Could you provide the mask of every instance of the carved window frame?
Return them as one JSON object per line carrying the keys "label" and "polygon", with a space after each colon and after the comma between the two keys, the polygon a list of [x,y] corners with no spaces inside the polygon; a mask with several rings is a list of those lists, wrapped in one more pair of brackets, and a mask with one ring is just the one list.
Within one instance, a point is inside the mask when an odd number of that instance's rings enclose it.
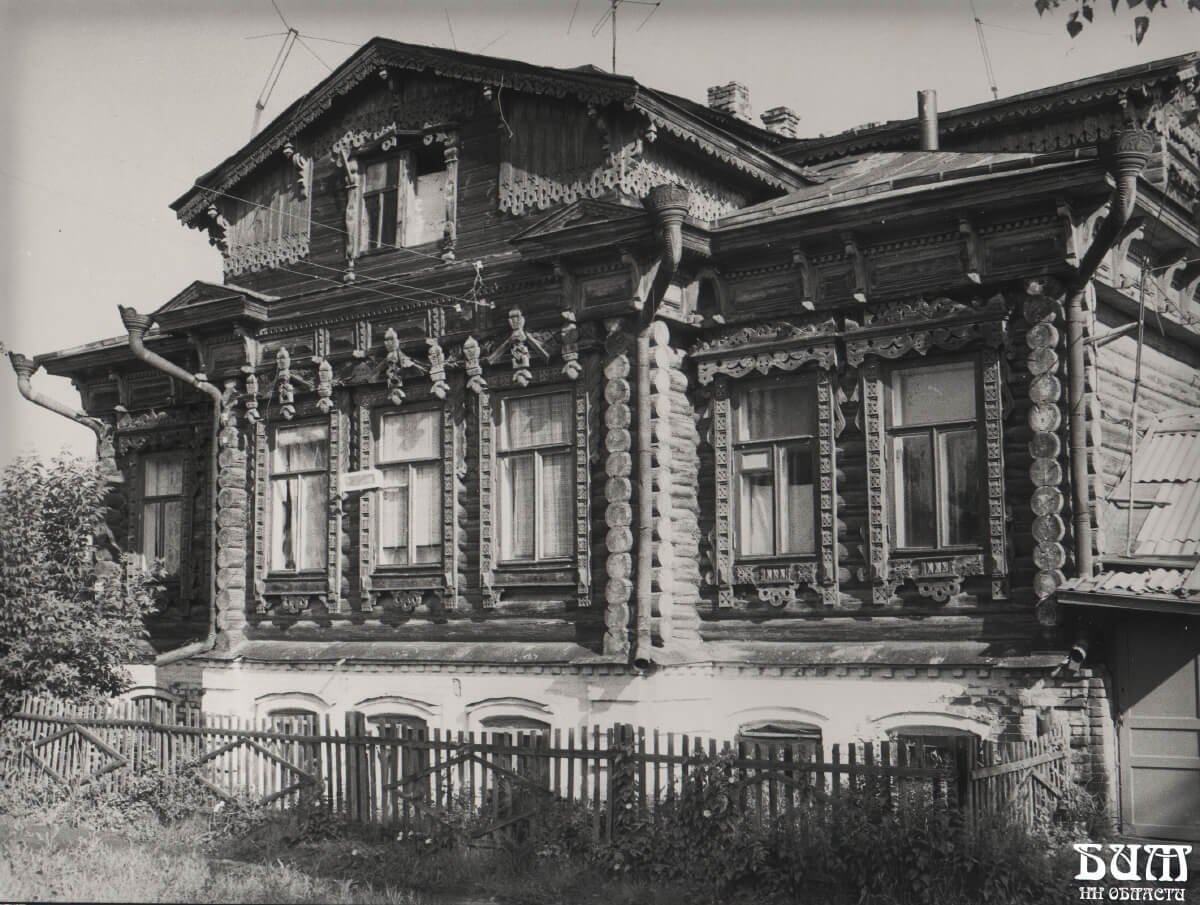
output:
{"label": "carved window frame", "polygon": [[[872,586],[872,603],[880,606],[898,603],[897,590],[905,580],[912,580],[921,596],[942,603],[960,592],[963,580],[973,575],[991,578],[991,597],[996,600],[1007,598],[1007,548],[1004,491],[1003,438],[1003,358],[998,348],[988,346],[928,360],[900,356],[885,364],[873,354],[867,355],[860,366],[863,427],[866,438],[868,489],[868,573]],[[894,546],[890,458],[890,415],[892,373],[919,364],[935,364],[969,360],[976,362],[976,428],[986,474],[986,510],[982,518],[983,533],[978,544],[927,550],[913,548],[900,551]]]}
{"label": "carved window frame", "polygon": [[440,400],[432,393],[430,384],[409,384],[405,388],[406,397],[402,405],[392,404],[387,387],[359,391],[355,395],[358,441],[358,469],[373,469],[376,444],[375,425],[377,416],[408,411],[438,411],[441,417],[442,477],[442,557],[440,563],[379,567],[375,560],[375,491],[364,493],[359,498],[358,527],[358,548],[361,606],[364,611],[375,610],[379,593],[393,593],[402,608],[410,611],[418,605],[424,591],[442,591],[444,608],[453,609],[457,602],[457,541],[455,527],[458,444],[454,400],[458,394]]}
{"label": "carved window frame", "polygon": [[[281,606],[283,612],[293,615],[312,609],[314,602],[323,605],[329,613],[340,612],[341,546],[340,542],[342,515],[338,486],[339,473],[345,468],[347,458],[342,411],[336,404],[323,413],[315,398],[295,403],[294,418],[261,420],[254,424],[254,546],[253,569],[256,612],[264,614]],[[303,573],[269,573],[267,567],[267,533],[270,475],[270,436],[273,429],[304,423],[322,424],[327,427],[326,563],[323,570]]]}
{"label": "carved window frame", "polygon": [[[511,587],[531,587],[548,584],[574,584],[576,604],[584,608],[590,604],[590,479],[589,428],[590,420],[589,379],[564,380],[562,368],[552,366],[532,369],[525,372],[512,371],[490,372],[487,378],[488,388],[478,395],[480,541],[479,556],[481,604],[487,610],[499,605],[504,590]],[[549,563],[499,562],[497,514],[499,510],[498,462],[497,457],[500,399],[545,393],[569,392],[574,402],[572,431],[575,477],[575,548],[569,558]],[[585,368],[595,367],[589,359]]]}
{"label": "carved window frame", "polygon": [[824,605],[833,606],[837,600],[836,495],[835,487],[837,415],[836,388],[832,373],[823,367],[800,372],[794,377],[796,386],[808,384],[816,395],[817,411],[817,431],[814,439],[817,468],[816,515],[816,545],[813,553],[745,557],[739,562],[734,551],[734,521],[735,493],[733,487],[734,458],[733,389],[742,382],[723,372],[710,377],[713,383],[713,444],[714,452],[716,576],[719,608],[732,608],[738,605],[737,588],[752,587],[760,601],[775,607],[783,607],[797,600],[801,585],[806,585],[819,596]]}
{"label": "carved window frame", "polygon": [[[393,133],[358,147],[339,161],[346,168],[345,215],[348,224],[354,224],[347,231],[347,256],[350,261],[394,251],[415,249],[422,246],[438,244],[443,260],[453,261],[457,240],[458,151],[458,135],[454,132],[428,131],[406,131]],[[418,155],[435,144],[442,145],[442,168],[439,172],[445,172],[442,229],[438,237],[421,242],[405,243],[403,235],[418,177],[416,160]],[[369,239],[361,230],[365,221],[365,189],[366,169],[369,165],[390,160],[401,160],[397,186],[396,231],[391,242],[372,248]]]}

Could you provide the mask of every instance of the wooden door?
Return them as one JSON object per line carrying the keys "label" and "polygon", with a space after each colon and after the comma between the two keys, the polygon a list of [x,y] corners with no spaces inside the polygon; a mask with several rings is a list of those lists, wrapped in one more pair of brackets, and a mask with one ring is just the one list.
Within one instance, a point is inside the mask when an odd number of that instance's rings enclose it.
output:
{"label": "wooden door", "polygon": [[1119,702],[1121,709],[1119,729],[1122,829],[1128,833],[1157,838],[1200,840],[1200,619],[1178,616],[1138,615],[1127,618],[1119,636]]}

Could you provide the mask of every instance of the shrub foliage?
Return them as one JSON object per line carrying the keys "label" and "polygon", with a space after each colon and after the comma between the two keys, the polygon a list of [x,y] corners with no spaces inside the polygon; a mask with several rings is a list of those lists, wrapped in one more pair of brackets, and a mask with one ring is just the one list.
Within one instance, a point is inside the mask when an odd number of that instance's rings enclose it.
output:
{"label": "shrub foliage", "polygon": [[97,571],[93,553],[93,538],[104,533],[106,484],[95,465],[65,454],[47,463],[32,457],[18,458],[4,470],[0,483],[0,718],[14,712],[25,694],[45,694],[77,703],[117,694],[126,688],[130,677],[122,665],[135,659],[144,633],[143,617],[154,609],[157,586],[152,577],[126,557],[120,567]]}

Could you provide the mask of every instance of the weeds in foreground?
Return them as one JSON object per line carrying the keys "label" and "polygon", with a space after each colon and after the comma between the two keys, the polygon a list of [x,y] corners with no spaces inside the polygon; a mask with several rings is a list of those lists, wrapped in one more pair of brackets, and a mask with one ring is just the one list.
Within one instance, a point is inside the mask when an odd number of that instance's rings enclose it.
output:
{"label": "weeds in foreground", "polygon": [[726,757],[696,758],[677,796],[659,807],[655,820],[639,812],[635,786],[619,780],[613,804],[614,841],[601,843],[593,838],[593,812],[556,801],[500,839],[480,834],[486,827],[478,811],[463,800],[443,814],[440,825],[372,827],[346,823],[309,794],[288,810],[267,809],[248,801],[217,801],[206,788],[183,776],[146,769],[117,791],[62,788],[32,781],[0,792],[0,899],[171,901],[389,902],[418,903],[437,893],[480,894],[513,903],[603,903],[607,905],[807,902],[822,905],[945,905],[969,902],[1012,905],[1072,899],[1074,867],[1069,844],[1100,819],[1092,801],[1071,801],[1063,824],[1034,830],[999,818],[966,825],[955,811],[919,795],[907,796],[904,807],[859,788],[836,800],[812,801],[762,825],[742,805],[744,790]]}

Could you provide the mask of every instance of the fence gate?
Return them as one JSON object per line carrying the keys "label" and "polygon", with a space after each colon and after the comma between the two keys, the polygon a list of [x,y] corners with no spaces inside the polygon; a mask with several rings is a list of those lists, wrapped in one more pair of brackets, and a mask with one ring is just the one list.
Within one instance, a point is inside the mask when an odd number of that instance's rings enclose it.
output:
{"label": "fence gate", "polygon": [[1050,822],[1071,783],[1066,739],[1060,735],[1049,735],[1032,741],[1007,743],[979,742],[973,764],[968,773],[968,802],[971,812],[976,814],[1006,812],[1031,825]]}
{"label": "fence gate", "polygon": [[550,783],[549,753],[545,739],[534,734],[482,733],[479,740],[434,736],[429,738],[424,731],[402,733],[399,743],[380,747],[383,790],[390,799],[383,808],[389,816],[430,829],[455,825],[454,814],[472,813],[470,836],[478,840],[500,834],[509,838],[522,835],[530,819],[557,800]]}

